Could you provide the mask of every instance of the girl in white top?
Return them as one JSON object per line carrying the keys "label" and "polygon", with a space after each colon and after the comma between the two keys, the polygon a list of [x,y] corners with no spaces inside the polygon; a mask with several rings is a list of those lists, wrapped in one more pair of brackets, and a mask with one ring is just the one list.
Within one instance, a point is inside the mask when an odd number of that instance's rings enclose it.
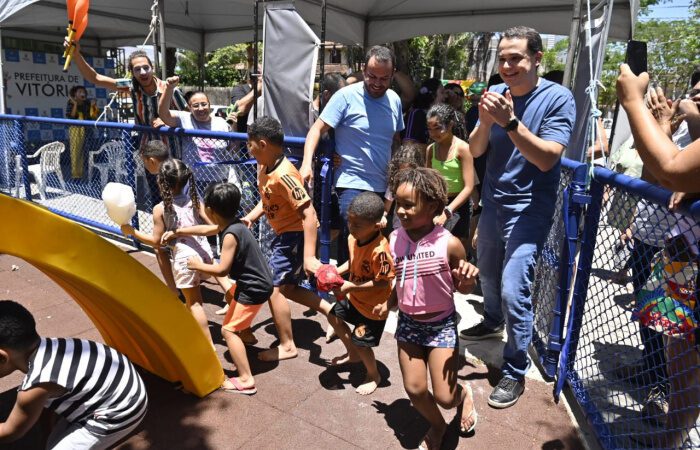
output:
{"label": "girl in white top", "polygon": [[[138,240],[154,247],[159,247],[164,231],[173,231],[179,228],[210,222],[199,200],[196,189],[189,189],[189,197],[182,192],[187,184],[193,186],[195,181],[191,170],[180,160],[170,159],[162,163],[157,177],[160,194],[164,201],[155,206],[153,212],[153,234],[147,234],[135,229],[129,225],[122,225],[121,230],[126,235],[132,235]],[[189,269],[189,260],[194,259],[209,263],[213,261],[210,247],[205,237],[184,236],[170,242],[172,256],[171,263],[176,287],[182,291],[189,309],[207,337],[211,340],[207,319],[202,304],[200,285],[201,280],[199,271]]]}

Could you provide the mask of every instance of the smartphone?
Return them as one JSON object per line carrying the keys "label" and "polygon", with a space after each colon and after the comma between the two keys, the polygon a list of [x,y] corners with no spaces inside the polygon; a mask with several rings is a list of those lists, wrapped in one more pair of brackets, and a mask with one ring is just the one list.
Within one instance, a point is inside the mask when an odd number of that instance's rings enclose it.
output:
{"label": "smartphone", "polygon": [[638,76],[643,72],[647,72],[647,43],[643,41],[629,40],[627,47],[625,61],[630,67],[631,71]]}

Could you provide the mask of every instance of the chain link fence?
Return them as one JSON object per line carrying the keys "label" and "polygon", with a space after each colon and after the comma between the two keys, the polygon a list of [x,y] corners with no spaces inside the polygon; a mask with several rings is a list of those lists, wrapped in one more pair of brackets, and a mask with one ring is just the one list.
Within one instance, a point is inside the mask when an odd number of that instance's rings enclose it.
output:
{"label": "chain link fence", "polygon": [[700,358],[696,338],[698,317],[697,298],[698,259],[697,238],[700,234],[697,218],[699,209],[670,211],[668,207],[671,193],[647,183],[597,167],[591,187],[591,203],[585,219],[566,354],[563,360],[569,382],[604,448],[615,449],[660,448],[700,448],[698,417],[700,413]]}
{"label": "chain link fence", "polygon": [[[151,139],[162,140],[169,148],[171,155],[182,159],[193,171],[197,193],[201,200],[207,187],[212,183],[226,181],[236,184],[241,192],[241,216],[250,211],[259,201],[256,162],[248,155],[245,134],[163,128],[159,130],[127,124],[13,116],[0,116],[0,190],[10,195],[36,202],[65,217],[116,235],[121,235],[119,227],[108,218],[100,195],[108,182],[119,182],[130,186],[134,191],[138,211],[132,222],[133,227],[149,234],[153,229],[152,210],[161,200],[155,176],[147,171],[139,154],[139,146]],[[253,229],[265,251],[273,232],[263,217]],[[286,137],[285,144],[288,153],[303,146],[304,139]]]}

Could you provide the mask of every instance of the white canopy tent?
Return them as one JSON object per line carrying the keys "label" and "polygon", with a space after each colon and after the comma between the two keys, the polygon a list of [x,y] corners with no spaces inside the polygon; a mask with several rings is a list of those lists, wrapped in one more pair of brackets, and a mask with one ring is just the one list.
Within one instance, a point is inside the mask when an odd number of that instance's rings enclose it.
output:
{"label": "white canopy tent", "polygon": [[[348,44],[373,45],[423,35],[443,33],[499,31],[514,25],[526,25],[548,34],[569,35],[577,4],[577,0],[442,0],[438,1],[412,0],[327,0],[327,21],[326,36],[328,40]],[[211,51],[232,43],[252,41],[254,0],[159,0],[163,7],[167,46],[202,51]],[[146,0],[91,0],[89,26],[83,38],[98,41],[103,47],[112,47],[141,44],[148,34],[151,17],[151,3]],[[66,3],[61,0],[0,0],[0,27],[7,30],[29,31],[44,37],[54,37],[58,40],[65,34],[66,18]],[[610,36],[614,39],[629,39],[634,22],[638,0],[615,0]],[[295,0],[296,9],[319,36],[321,26],[321,0]]]}

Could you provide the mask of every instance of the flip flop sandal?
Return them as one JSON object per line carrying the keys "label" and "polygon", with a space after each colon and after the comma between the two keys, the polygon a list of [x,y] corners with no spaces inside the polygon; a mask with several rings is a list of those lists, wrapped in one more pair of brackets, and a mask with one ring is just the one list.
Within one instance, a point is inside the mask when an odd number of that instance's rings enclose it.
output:
{"label": "flip flop sandal", "polygon": [[[466,417],[469,418],[474,417],[474,421],[469,429],[465,429],[462,425],[461,410],[460,411],[460,433],[463,435],[469,435],[474,431],[478,421],[478,416],[474,402],[473,390],[470,384],[463,385],[467,392],[467,397],[472,398],[472,409],[471,413]],[[462,402],[461,407],[463,408],[464,402]]]}
{"label": "flip flop sandal", "polygon": [[223,385],[219,388],[226,392],[231,393],[247,395],[252,395],[257,393],[256,387],[254,386],[247,388],[243,387],[235,378],[232,377],[228,379],[233,384],[234,388],[225,388]]}

